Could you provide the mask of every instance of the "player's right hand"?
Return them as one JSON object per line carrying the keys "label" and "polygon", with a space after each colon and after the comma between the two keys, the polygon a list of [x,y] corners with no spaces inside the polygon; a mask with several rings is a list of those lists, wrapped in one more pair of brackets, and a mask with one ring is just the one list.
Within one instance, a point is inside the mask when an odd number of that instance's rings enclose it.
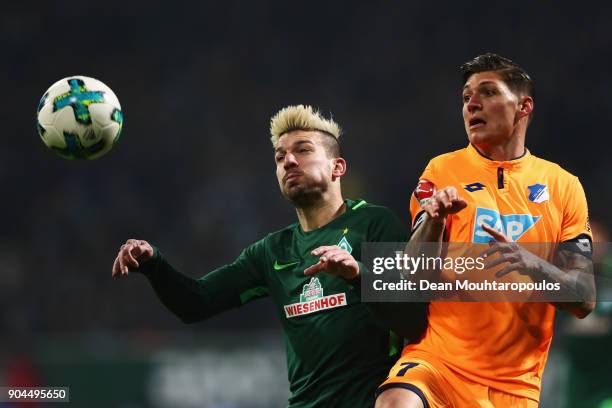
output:
{"label": "player's right hand", "polygon": [[153,255],[153,247],[148,242],[143,240],[129,239],[121,246],[112,268],[112,278],[119,278],[123,276],[127,276],[129,272],[129,268],[138,268],[141,262],[149,260]]}
{"label": "player's right hand", "polygon": [[467,207],[467,201],[461,197],[459,195],[456,188],[452,186],[449,186],[435,192],[435,194],[422,206],[423,210],[427,212],[428,216],[434,221],[443,222],[449,214],[455,214]]}

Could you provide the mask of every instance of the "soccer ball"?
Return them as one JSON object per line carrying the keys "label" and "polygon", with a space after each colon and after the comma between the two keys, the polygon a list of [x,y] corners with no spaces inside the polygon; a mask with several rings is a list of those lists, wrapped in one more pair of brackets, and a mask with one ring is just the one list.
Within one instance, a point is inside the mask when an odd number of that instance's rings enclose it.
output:
{"label": "soccer ball", "polygon": [[70,159],[95,159],[107,153],[119,139],[123,124],[123,116],[118,98],[108,86],[95,79],[83,76],[71,76],[58,81],[49,88],[42,97],[37,108],[37,127],[39,135],[45,144],[63,158]]}

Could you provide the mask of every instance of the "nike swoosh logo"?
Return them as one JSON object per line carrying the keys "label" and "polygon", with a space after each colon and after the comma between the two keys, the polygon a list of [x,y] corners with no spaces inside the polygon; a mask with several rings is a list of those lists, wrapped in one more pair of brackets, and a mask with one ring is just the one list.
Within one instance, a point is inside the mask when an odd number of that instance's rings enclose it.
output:
{"label": "nike swoosh logo", "polygon": [[278,261],[275,261],[274,265],[274,269],[277,270],[281,270],[291,266],[297,265],[300,262],[295,262],[284,264],[279,264]]}

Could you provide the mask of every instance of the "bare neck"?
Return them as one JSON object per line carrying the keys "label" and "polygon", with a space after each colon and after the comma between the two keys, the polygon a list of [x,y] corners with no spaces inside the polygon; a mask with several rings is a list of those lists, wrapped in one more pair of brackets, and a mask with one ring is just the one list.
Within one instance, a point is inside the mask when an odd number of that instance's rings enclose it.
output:
{"label": "bare neck", "polygon": [[508,139],[502,142],[490,143],[485,142],[473,145],[480,151],[481,154],[494,161],[508,161],[519,158],[525,154],[525,132],[516,132]]}
{"label": "bare neck", "polygon": [[322,199],[307,207],[296,207],[296,210],[299,222],[303,231],[308,232],[319,228],[327,224],[342,214],[347,210],[341,195],[335,195],[330,199]]}

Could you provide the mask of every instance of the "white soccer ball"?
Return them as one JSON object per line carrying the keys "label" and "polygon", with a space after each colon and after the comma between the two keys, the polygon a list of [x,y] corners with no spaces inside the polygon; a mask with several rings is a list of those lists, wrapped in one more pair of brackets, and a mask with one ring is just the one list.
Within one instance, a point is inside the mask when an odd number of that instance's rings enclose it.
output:
{"label": "white soccer ball", "polygon": [[107,153],[119,139],[123,124],[123,116],[119,100],[110,88],[100,81],[84,76],[72,76],[60,80],[53,84],[45,93],[38,104],[37,113],[37,126],[39,135],[45,144],[63,158],[70,159],[95,159]]}

